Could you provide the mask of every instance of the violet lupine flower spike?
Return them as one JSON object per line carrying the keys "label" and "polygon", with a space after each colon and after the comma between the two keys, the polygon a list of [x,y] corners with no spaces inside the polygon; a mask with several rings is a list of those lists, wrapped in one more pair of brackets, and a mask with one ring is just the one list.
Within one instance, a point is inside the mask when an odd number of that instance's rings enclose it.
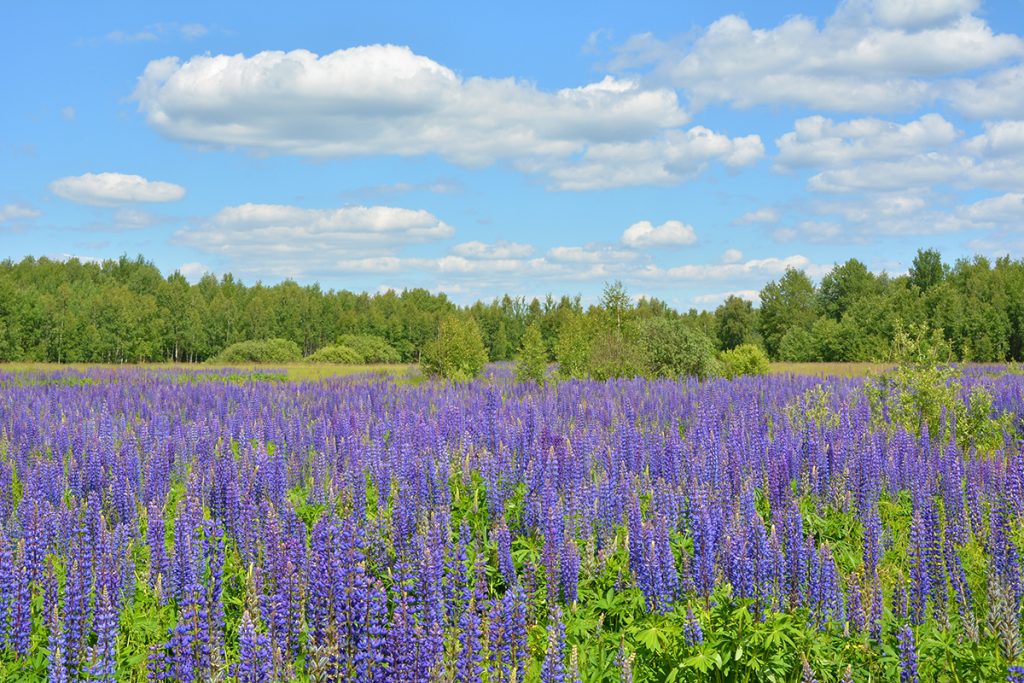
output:
{"label": "violet lupine flower spike", "polygon": [[547,648],[541,670],[541,683],[565,683],[566,679],[565,656],[565,629],[562,619],[562,613],[560,608],[556,606],[549,619]]}
{"label": "violet lupine flower spike", "polygon": [[904,624],[900,629],[898,633],[898,645],[900,660],[900,683],[918,683],[918,658],[914,633],[909,625]]}

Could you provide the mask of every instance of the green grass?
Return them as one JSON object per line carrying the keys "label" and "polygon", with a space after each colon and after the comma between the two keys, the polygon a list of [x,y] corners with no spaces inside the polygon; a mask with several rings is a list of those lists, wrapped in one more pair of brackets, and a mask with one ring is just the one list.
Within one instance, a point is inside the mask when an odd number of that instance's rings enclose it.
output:
{"label": "green grass", "polygon": [[249,364],[165,363],[123,364],[101,364],[79,363],[67,364],[18,362],[16,363],[0,363],[0,371],[20,373],[39,372],[48,372],[69,369],[83,371],[93,368],[110,369],[129,367],[157,370],[178,369],[199,372],[227,368],[256,371],[284,369],[290,381],[318,381],[334,377],[347,377],[363,375],[381,375],[399,380],[414,381],[421,376],[418,364],[369,364],[365,365],[300,363],[280,364]]}
{"label": "green grass", "polygon": [[824,377],[834,376],[839,377],[858,377],[881,374],[894,368],[895,364],[864,362],[772,362],[771,367],[771,374],[787,374],[808,375]]}

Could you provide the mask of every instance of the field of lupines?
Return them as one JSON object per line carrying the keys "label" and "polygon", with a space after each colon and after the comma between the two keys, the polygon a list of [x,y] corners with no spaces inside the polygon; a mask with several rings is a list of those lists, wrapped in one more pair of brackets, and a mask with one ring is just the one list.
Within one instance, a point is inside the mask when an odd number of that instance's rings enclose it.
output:
{"label": "field of lupines", "polygon": [[[1021,630],[1024,463],[1019,430],[1024,403],[1024,376],[979,370],[965,376],[958,397],[975,408],[960,414],[944,405],[939,428],[909,431],[895,422],[899,410],[863,380],[780,376],[704,382],[566,382],[546,387],[516,385],[497,375],[471,384],[402,386],[378,378],[290,382],[272,373],[125,370],[0,374],[0,637],[3,680],[237,681],[914,681],[1023,680]],[[955,428],[956,415],[972,415],[974,431]]]}

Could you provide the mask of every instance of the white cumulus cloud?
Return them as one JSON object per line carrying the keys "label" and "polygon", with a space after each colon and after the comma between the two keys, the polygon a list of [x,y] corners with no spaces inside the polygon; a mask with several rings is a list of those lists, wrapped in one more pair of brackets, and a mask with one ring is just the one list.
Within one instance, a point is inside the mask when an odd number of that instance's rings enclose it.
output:
{"label": "white cumulus cloud", "polygon": [[874,118],[857,119],[838,123],[819,115],[796,120],[793,131],[786,133],[775,141],[779,151],[775,164],[784,168],[835,166],[847,165],[856,161],[900,158],[938,148],[946,148],[957,139],[958,134],[954,126],[939,114],[927,114],[916,120],[902,125]]}
{"label": "white cumulus cloud", "polygon": [[695,244],[698,239],[693,227],[676,220],[669,220],[657,226],[646,220],[634,223],[623,232],[621,239],[624,244],[634,247],[669,246],[682,246]]}
{"label": "white cumulus cloud", "polygon": [[[403,46],[367,45],[320,55],[304,50],[237,55],[198,55],[183,62],[175,57],[149,62],[133,94],[151,126],[170,138],[207,145],[315,157],[340,157],[383,154],[409,156],[436,154],[455,163],[474,168],[505,160],[522,170],[549,176],[553,188],[576,189],[686,180],[714,158],[734,167],[749,164],[764,152],[758,136],[732,139],[698,127],[685,132],[678,128],[689,120],[672,88],[646,88],[634,79],[609,77],[578,87],[547,91],[515,78],[462,77],[448,68]],[[623,166],[623,155],[633,159],[617,176],[598,183],[592,176],[594,167]]]}
{"label": "white cumulus cloud", "polygon": [[141,202],[156,203],[180,200],[185,194],[185,188],[173,183],[161,181],[152,181],[138,175],[106,172],[102,173],[86,173],[82,175],[61,178],[50,183],[49,188],[53,193],[62,198],[77,203],[96,205],[112,205]]}
{"label": "white cumulus cloud", "polygon": [[354,257],[362,259],[388,259],[404,247],[446,239],[454,235],[454,229],[427,211],[381,206],[350,206],[334,209],[312,209],[294,206],[251,203],[225,208],[199,225],[180,230],[173,236],[176,243],[223,256],[235,262],[239,271],[268,273],[288,277],[330,272],[336,262],[350,260]]}
{"label": "white cumulus cloud", "polygon": [[740,249],[731,248],[724,251],[721,258],[722,263],[729,264],[733,264],[742,261],[743,257],[743,253]]}
{"label": "white cumulus cloud", "polygon": [[40,211],[26,204],[15,203],[0,205],[0,224],[22,220],[33,219],[42,215]]}
{"label": "white cumulus cloud", "polygon": [[490,244],[478,241],[471,241],[455,245],[452,249],[453,254],[464,257],[497,259],[529,257],[534,251],[533,245],[504,241],[500,241]]}
{"label": "white cumulus cloud", "polygon": [[[621,68],[652,66],[658,82],[668,83],[684,90],[692,106],[699,108],[716,103],[728,103],[741,108],[762,104],[792,104],[836,111],[878,112],[913,109],[944,94],[939,79],[991,67],[1024,54],[1024,42],[1016,35],[994,33],[984,20],[971,14],[975,3],[950,0],[911,2],[851,0],[840,4],[835,14],[821,25],[807,17],[795,16],[772,28],[754,28],[741,16],[731,15],[720,18],[681,47],[649,34],[635,35],[622,46],[615,65]],[[967,84],[959,100],[967,100],[971,86]],[[1005,96],[1014,97],[1007,86]]]}
{"label": "white cumulus cloud", "polygon": [[763,207],[754,211],[746,212],[733,222],[738,225],[757,223],[773,223],[779,221],[779,213],[777,209],[770,207]]}

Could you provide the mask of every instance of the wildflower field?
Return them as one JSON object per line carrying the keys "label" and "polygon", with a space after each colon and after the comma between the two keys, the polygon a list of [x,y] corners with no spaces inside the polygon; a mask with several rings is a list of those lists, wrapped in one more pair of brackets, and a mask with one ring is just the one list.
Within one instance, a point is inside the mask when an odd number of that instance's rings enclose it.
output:
{"label": "wildflower field", "polygon": [[1020,439],[1024,376],[996,369],[896,371],[881,377],[827,378],[785,375],[704,381],[569,381],[541,386],[514,383],[497,373],[476,382],[399,384],[382,377],[292,381],[273,371],[126,369],[0,372],[0,679],[7,681],[488,681],[1020,681],[1021,633],[1024,460]]}

